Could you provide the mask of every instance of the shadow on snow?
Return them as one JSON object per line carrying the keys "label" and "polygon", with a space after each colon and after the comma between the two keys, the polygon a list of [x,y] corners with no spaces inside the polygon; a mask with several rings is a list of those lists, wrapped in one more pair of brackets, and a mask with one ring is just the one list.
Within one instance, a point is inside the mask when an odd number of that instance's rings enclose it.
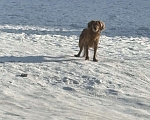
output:
{"label": "shadow on snow", "polygon": [[71,56],[62,56],[58,57],[44,56],[25,56],[21,57],[9,56],[4,56],[0,57],[0,63],[12,62],[13,64],[13,62],[24,63],[36,63],[51,62],[62,62],[69,61],[73,61],[77,60],[77,58],[75,59],[76,58],[71,58]]}

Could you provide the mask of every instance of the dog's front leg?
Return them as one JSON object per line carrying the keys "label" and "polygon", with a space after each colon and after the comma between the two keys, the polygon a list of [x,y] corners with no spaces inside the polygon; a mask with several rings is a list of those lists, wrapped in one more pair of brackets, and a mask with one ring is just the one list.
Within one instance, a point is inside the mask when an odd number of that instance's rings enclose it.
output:
{"label": "dog's front leg", "polygon": [[89,54],[88,50],[89,48],[88,44],[85,44],[84,48],[85,46],[84,51],[85,49],[85,60],[89,60]]}
{"label": "dog's front leg", "polygon": [[94,52],[93,61],[97,62],[98,60],[96,58],[97,49],[98,49],[97,43],[95,43],[94,46]]}

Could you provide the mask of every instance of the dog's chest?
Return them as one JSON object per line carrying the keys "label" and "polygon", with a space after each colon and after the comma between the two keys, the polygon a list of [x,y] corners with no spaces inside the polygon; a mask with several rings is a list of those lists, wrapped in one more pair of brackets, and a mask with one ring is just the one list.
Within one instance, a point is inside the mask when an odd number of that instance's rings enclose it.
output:
{"label": "dog's chest", "polygon": [[89,36],[89,41],[91,44],[92,46],[94,43],[98,43],[99,41],[99,39],[100,35],[98,34],[93,34]]}
{"label": "dog's chest", "polygon": [[99,38],[92,38],[90,39],[89,39],[88,43],[89,47],[94,47],[95,44],[96,46],[99,42]]}

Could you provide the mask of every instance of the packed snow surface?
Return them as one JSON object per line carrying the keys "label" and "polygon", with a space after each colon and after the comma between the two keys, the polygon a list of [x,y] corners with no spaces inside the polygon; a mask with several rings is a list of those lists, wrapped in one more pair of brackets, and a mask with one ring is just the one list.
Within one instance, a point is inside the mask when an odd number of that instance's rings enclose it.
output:
{"label": "packed snow surface", "polygon": [[[1,0],[0,5],[0,90],[0,120],[79,120],[150,120],[150,8],[149,10],[150,0],[78,0],[74,1],[68,0],[62,0],[58,1],[50,0]],[[77,58],[73,56],[79,52],[78,44],[79,36],[82,30],[87,27],[87,23],[91,20],[101,20],[105,23],[106,29],[101,33],[97,57],[99,61],[94,63],[92,60],[93,50],[90,48],[90,60],[86,61],[83,57]]]}

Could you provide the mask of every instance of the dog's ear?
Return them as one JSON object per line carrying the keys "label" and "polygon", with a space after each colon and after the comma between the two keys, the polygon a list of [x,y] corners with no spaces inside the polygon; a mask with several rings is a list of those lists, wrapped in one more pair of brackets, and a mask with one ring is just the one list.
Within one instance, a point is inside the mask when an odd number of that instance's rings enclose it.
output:
{"label": "dog's ear", "polygon": [[99,20],[100,26],[100,27],[101,32],[104,28],[105,30],[105,26],[104,22],[100,21]]}
{"label": "dog's ear", "polygon": [[93,20],[88,23],[88,27],[89,29],[92,28],[92,23],[93,25],[94,20]]}

